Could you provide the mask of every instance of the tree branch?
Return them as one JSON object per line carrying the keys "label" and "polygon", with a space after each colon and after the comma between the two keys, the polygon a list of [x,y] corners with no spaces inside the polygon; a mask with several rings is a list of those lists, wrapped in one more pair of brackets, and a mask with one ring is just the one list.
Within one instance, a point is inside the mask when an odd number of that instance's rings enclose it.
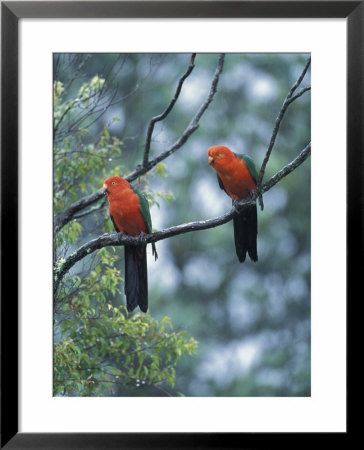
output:
{"label": "tree branch", "polygon": [[[199,126],[199,122],[203,114],[211,103],[216,92],[219,79],[224,63],[224,54],[220,54],[217,66],[211,84],[209,94],[188,126],[180,138],[168,149],[149,162],[145,167],[140,165],[131,173],[124,178],[130,182],[143,175],[149,171],[160,162],[168,157],[184,145],[184,144],[192,134]],[[57,214],[55,221],[55,233],[59,232],[67,223],[71,221],[76,213],[101,199],[103,195],[103,193],[101,189],[94,193],[79,200],[63,211]]]}
{"label": "tree branch", "polygon": [[196,54],[194,52],[191,56],[189,65],[187,70],[184,74],[179,80],[175,93],[172,99],[166,109],[160,114],[152,118],[148,126],[147,134],[144,153],[143,162],[143,167],[147,167],[149,160],[149,154],[152,136],[154,128],[156,122],[164,120],[172,110],[178,98],[182,88],[183,84],[186,79],[191,73],[195,66],[194,62]]}
{"label": "tree branch", "polygon": [[311,143],[309,143],[300,153],[295,159],[285,166],[260,187],[259,194],[266,192],[270,189],[282,179],[304,162],[311,153]]}
{"label": "tree branch", "polygon": [[199,121],[213,99],[215,93],[216,93],[218,81],[224,65],[224,54],[220,54],[217,67],[212,81],[209,93],[206,99],[199,109],[182,135],[170,148],[163,152],[148,163],[147,167],[138,166],[136,170],[124,178],[130,182],[149,171],[160,162],[167,158],[180,148],[181,148],[192,134],[199,126]]}
{"label": "tree branch", "polygon": [[102,209],[106,204],[106,199],[104,199],[100,204],[85,211],[81,211],[75,214],[74,214],[73,218],[78,219],[86,216]]}
{"label": "tree branch", "polygon": [[74,203],[69,207],[63,211],[57,214],[55,221],[55,233],[59,232],[61,228],[73,219],[75,214],[85,208],[98,201],[103,197],[103,192],[101,188],[99,190],[90,195],[84,197]]}
{"label": "tree branch", "polygon": [[282,106],[276,119],[275,125],[272,134],[270,142],[266,153],[260,170],[257,182],[258,189],[262,182],[267,164],[269,160],[271,153],[275,143],[279,128],[285,113],[289,105],[295,100],[311,88],[309,87],[302,89],[299,93],[294,96],[293,95],[296,90],[301,83],[310,65],[311,58],[309,58],[302,72],[297,80],[293,85],[290,90]]}
{"label": "tree branch", "polygon": [[255,202],[258,196],[266,192],[305,161],[310,154],[311,150],[311,143],[309,143],[292,162],[284,167],[256,190],[250,198],[240,201],[237,205],[232,207],[228,212],[216,218],[200,221],[187,223],[175,226],[148,234],[144,234],[140,236],[132,236],[122,233],[104,234],[88,242],[75,251],[66,259],[61,259],[57,261],[54,269],[54,293],[56,293],[60,283],[64,276],[74,264],[86,256],[97,250],[107,246],[131,245],[135,246],[143,244],[152,243],[168,238],[189,232],[203,230],[216,227],[226,223],[230,221],[245,208],[251,207]]}

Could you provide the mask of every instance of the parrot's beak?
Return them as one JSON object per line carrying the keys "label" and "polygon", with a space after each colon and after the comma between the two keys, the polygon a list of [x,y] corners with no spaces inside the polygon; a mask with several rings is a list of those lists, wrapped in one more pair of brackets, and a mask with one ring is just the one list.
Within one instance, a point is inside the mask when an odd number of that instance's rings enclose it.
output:
{"label": "parrot's beak", "polygon": [[104,194],[108,194],[109,192],[107,185],[104,183],[103,186],[103,190]]}
{"label": "parrot's beak", "polygon": [[208,163],[211,164],[209,165],[214,164],[214,158],[211,156],[208,157]]}

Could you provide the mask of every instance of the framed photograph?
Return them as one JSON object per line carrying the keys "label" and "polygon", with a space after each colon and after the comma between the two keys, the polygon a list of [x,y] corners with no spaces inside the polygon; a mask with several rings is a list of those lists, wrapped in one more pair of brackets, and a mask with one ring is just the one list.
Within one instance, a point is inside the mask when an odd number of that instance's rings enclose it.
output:
{"label": "framed photograph", "polygon": [[362,102],[363,4],[359,2],[261,2],[118,1],[112,2],[2,2],[1,240],[1,440],[4,448],[79,448],[212,447],[232,448],[262,445],[265,439],[310,439],[310,435],[333,434],[339,439],[348,439],[347,383],[347,301],[363,267],[352,254],[362,236]]}

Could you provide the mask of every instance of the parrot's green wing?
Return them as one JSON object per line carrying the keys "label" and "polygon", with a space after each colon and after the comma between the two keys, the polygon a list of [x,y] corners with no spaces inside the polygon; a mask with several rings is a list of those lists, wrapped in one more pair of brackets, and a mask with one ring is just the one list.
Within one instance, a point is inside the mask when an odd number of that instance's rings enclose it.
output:
{"label": "parrot's green wing", "polygon": [[134,193],[138,194],[140,206],[140,211],[143,217],[147,227],[148,233],[152,233],[152,224],[149,205],[148,201],[144,194],[137,190],[133,188]]}
{"label": "parrot's green wing", "polygon": [[[144,194],[133,188],[134,193],[138,194],[140,206],[140,211],[144,220],[146,224],[148,233],[152,233],[152,222],[150,212],[149,204],[147,199]],[[158,256],[155,243],[153,242],[151,243],[152,247],[152,253],[155,257],[155,261],[158,257]]]}
{"label": "parrot's green wing", "polygon": [[258,177],[257,171],[255,165],[255,164],[251,157],[245,154],[238,154],[234,153],[236,157],[237,157],[243,160],[245,163],[250,173],[256,184]]}

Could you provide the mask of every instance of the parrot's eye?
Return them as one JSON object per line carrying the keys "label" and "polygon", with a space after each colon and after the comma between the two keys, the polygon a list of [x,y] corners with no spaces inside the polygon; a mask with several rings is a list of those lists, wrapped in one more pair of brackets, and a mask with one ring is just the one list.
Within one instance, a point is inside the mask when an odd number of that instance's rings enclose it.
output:
{"label": "parrot's eye", "polygon": [[116,183],[116,181],[112,181],[112,183],[110,184],[115,185]]}
{"label": "parrot's eye", "polygon": [[220,153],[216,156],[220,157],[224,154]]}

